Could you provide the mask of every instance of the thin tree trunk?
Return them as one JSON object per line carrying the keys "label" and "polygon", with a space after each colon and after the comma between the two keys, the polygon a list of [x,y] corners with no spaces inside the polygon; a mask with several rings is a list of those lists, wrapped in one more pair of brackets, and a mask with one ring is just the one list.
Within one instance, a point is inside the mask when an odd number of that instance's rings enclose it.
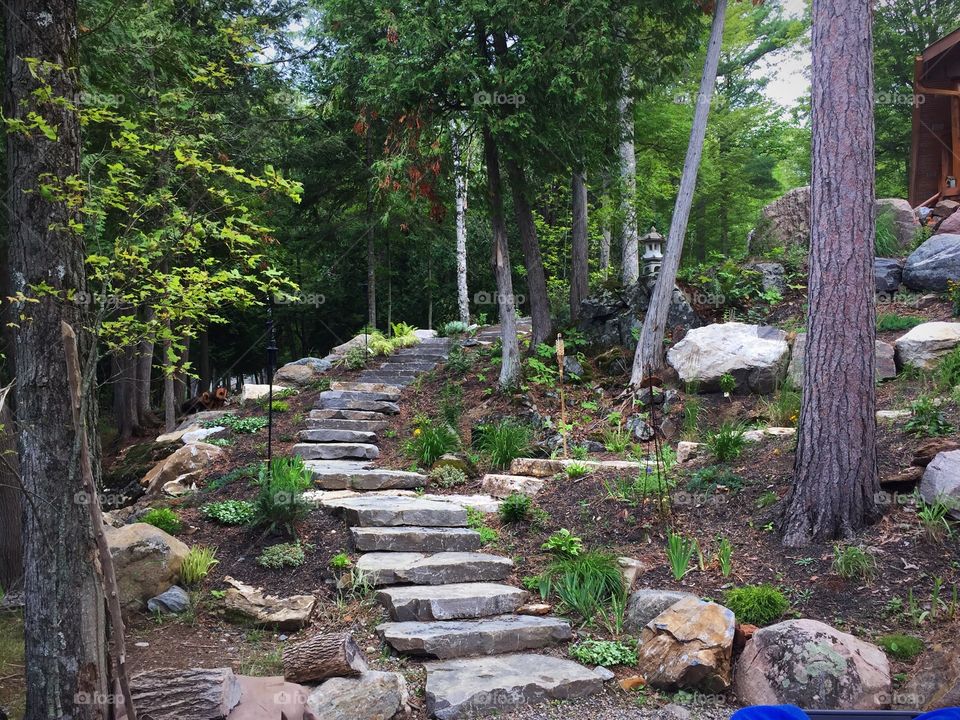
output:
{"label": "thin tree trunk", "polygon": [[127,440],[141,431],[139,423],[137,401],[137,360],[134,348],[129,347],[114,352],[111,357],[111,361],[114,402],[114,412],[118,435],[121,440]]}
{"label": "thin tree trunk", "polygon": [[[139,343],[137,361],[136,376],[137,414],[139,426],[144,427],[154,424],[156,420],[153,414],[151,403],[152,392],[152,375],[154,356],[154,343],[152,336],[143,338]],[[154,314],[153,309],[147,308],[143,311],[143,321],[148,324],[152,321]]]}
{"label": "thin tree trunk", "polygon": [[198,373],[199,377],[198,386],[198,394],[215,389],[211,387],[212,378],[211,371],[209,347],[209,336],[208,329],[205,328],[199,332],[198,342],[199,362]]}
{"label": "thin tree trunk", "polygon": [[580,310],[580,304],[589,294],[589,271],[588,258],[589,248],[587,227],[588,221],[587,188],[583,172],[573,172],[571,184],[572,194],[572,215],[571,248],[572,262],[570,284],[570,298],[571,320],[575,323],[579,320]]}
{"label": "thin tree trunk", "polygon": [[784,520],[784,544],[791,547],[852,536],[856,530],[876,518],[877,470],[875,404],[875,307],[873,274],[874,224],[874,150],[871,3],[867,0],[814,0],[812,40],[812,160],[809,307],[802,401],[795,465],[795,479]]}
{"label": "thin tree trunk", "polygon": [[601,197],[601,205],[604,209],[599,250],[599,264],[604,276],[605,280],[608,276],[610,267],[611,255],[611,245],[612,235],[610,227],[609,209],[609,180],[605,174],[602,184]]}
{"label": "thin tree trunk", "polygon": [[[172,344],[171,339],[165,339],[162,344],[163,389],[164,423],[166,433],[172,432],[176,426],[176,415],[177,407],[175,387],[175,368],[171,358]],[[171,331],[170,324],[168,319],[166,329],[167,334]]]}
{"label": "thin tree trunk", "polygon": [[3,530],[0,534],[0,589],[7,592],[20,590],[23,580],[23,551],[21,534],[22,498],[14,421],[11,405],[12,398],[11,387],[0,389],[0,453],[0,526]]}
{"label": "thin tree trunk", "polygon": [[467,236],[466,215],[468,191],[465,164],[463,160],[462,134],[463,130],[460,122],[454,120],[451,124],[451,134],[454,174],[456,226],[456,266],[459,320],[468,325],[470,321],[469,312],[469,300],[467,278]]}
{"label": "thin tree trunk", "polygon": [[618,103],[620,119],[620,133],[621,137],[619,145],[621,189],[621,213],[622,217],[621,234],[621,278],[623,286],[627,287],[636,283],[639,277],[639,239],[635,206],[636,200],[636,159],[635,154],[633,104],[629,94],[630,77],[628,68],[622,70],[623,78],[623,93]]}
{"label": "thin tree trunk", "polygon": [[[41,185],[61,182],[80,173],[80,139],[77,113],[61,102],[43,100],[42,85],[48,85],[54,99],[72,101],[78,94],[76,0],[9,0],[5,5],[5,117],[27,122],[27,113],[37,113],[48,127],[57,128],[54,141],[39,132],[7,132],[9,261],[14,291],[37,301],[14,304],[14,310],[29,319],[20,321],[13,347],[17,372],[15,389],[20,467],[25,509],[23,516],[26,720],[45,720],[62,717],[81,720],[106,718],[107,681],[104,598],[95,568],[96,549],[82,496],[83,486],[74,450],[78,450],[61,330],[64,320],[79,329],[90,326],[83,305],[64,301],[68,293],[86,294],[85,250],[82,236],[65,228],[83,220],[68,203],[39,192]],[[39,78],[34,76],[24,58],[40,59]],[[80,350],[89,351],[94,340],[84,332]],[[96,424],[89,425],[91,446],[97,446]],[[98,452],[92,452],[91,464],[98,463]],[[36,294],[40,285],[51,290]]]}
{"label": "thin tree trunk", "polygon": [[727,0],[715,0],[712,28],[699,90],[696,100],[693,124],[661,269],[654,287],[636,351],[630,384],[637,388],[645,377],[659,373],[664,367],[664,339],[669,309],[678,271],[703,148],[709,111],[715,85],[721,47]]}
{"label": "thin tree trunk", "polygon": [[178,406],[187,401],[192,395],[190,392],[190,380],[188,375],[184,368],[190,360],[190,338],[186,333],[183,337],[183,344],[184,348],[178,364],[178,369],[175,375],[175,400]]}

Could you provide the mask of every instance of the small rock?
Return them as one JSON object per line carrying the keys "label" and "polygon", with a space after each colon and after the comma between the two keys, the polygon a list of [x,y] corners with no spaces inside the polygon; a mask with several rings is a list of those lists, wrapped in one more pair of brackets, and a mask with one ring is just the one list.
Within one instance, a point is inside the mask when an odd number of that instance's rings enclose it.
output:
{"label": "small rock", "polygon": [[642,442],[650,441],[654,436],[656,430],[648,423],[646,419],[639,415],[631,418],[627,421],[626,426],[636,439]]}
{"label": "small rock", "polygon": [[469,474],[471,470],[469,462],[464,458],[452,453],[445,453],[438,458],[431,468],[435,470],[442,467],[452,467],[460,470],[465,473]]}
{"label": "small rock", "polygon": [[949,352],[960,344],[960,322],[945,322],[938,321],[923,323],[913,328],[895,342],[896,359],[898,366],[902,367],[908,364],[921,369],[933,369],[941,357]]}
{"label": "small rock", "polygon": [[690,720],[692,716],[689,710],[677,704],[671,703],[661,709],[658,714],[658,720]]}
{"label": "small rock", "polygon": [[896,293],[900,286],[902,279],[903,265],[899,260],[888,258],[875,258],[874,263],[874,269],[875,289],[877,293],[889,295]]}
{"label": "small rock", "polygon": [[628,692],[637,689],[647,686],[646,680],[641,676],[635,675],[623,678],[618,681],[618,683],[623,690]]}
{"label": "small rock", "polygon": [[163,593],[148,600],[147,605],[148,610],[152,613],[166,613],[179,614],[184,612],[190,608],[190,598],[188,593],[181,587],[174,585]]}
{"label": "small rock", "polygon": [[584,374],[584,369],[575,356],[565,355],[563,364],[565,376],[574,376],[578,378],[582,378]]}
{"label": "small rock", "polygon": [[922,467],[926,467],[940,452],[949,452],[955,450],[960,450],[960,442],[947,438],[933,438],[922,443],[914,453],[911,465]]}
{"label": "small rock", "polygon": [[148,495],[157,493],[167,484],[176,481],[185,487],[197,480],[205,469],[215,462],[224,457],[224,451],[216,446],[201,442],[197,442],[185,445],[169,456],[157,463],[140,481],[140,485],[145,487]]}
{"label": "small rock", "polygon": [[598,676],[605,682],[615,679],[616,675],[611,671],[607,668],[602,666],[598,666],[593,669],[594,673]]}
{"label": "small rock", "polygon": [[683,464],[703,456],[709,452],[708,446],[704,443],[700,443],[688,441],[680,441],[677,446],[676,451],[676,464]]}
{"label": "small rock", "polygon": [[627,557],[618,557],[617,561],[624,579],[624,584],[628,592],[630,592],[639,574],[648,570],[647,566],[639,560]]}
{"label": "small rock", "polygon": [[[270,386],[263,384],[243,384],[241,394],[241,403],[252,402],[268,396],[270,392]],[[275,384],[272,392],[277,393],[287,388]]]}
{"label": "small rock", "polygon": [[286,641],[288,638],[289,637],[285,634],[281,634],[278,636],[278,640],[281,641]]}
{"label": "small rock", "polygon": [[537,616],[543,616],[549,614],[553,608],[550,604],[540,603],[529,603],[520,606],[516,609],[517,614]]}
{"label": "small rock", "polygon": [[912,414],[910,410],[881,410],[876,412],[876,416],[878,420],[894,420],[908,418]]}
{"label": "small rock", "polygon": [[139,642],[134,643],[135,647],[142,648],[146,648],[150,646],[149,642],[141,641]]}
{"label": "small rock", "polygon": [[903,276],[904,283],[913,290],[945,292],[950,281],[960,281],[960,235],[952,234],[937,234],[927,240],[909,255],[904,265]]}
{"label": "small rock", "polygon": [[625,613],[624,626],[625,631],[636,635],[652,620],[678,601],[689,599],[698,599],[695,595],[685,592],[644,588],[631,593]]}
{"label": "small rock", "polygon": [[747,268],[761,273],[761,278],[762,290],[765,292],[771,291],[779,293],[782,295],[786,293],[787,287],[785,270],[783,265],[779,263],[769,262],[753,262],[746,265]]}
{"label": "small rock", "polygon": [[228,617],[257,626],[288,630],[300,630],[308,624],[316,603],[316,598],[312,595],[298,595],[282,598],[265,594],[262,589],[253,587],[235,580],[227,575],[223,581],[231,586],[226,592],[224,603]]}

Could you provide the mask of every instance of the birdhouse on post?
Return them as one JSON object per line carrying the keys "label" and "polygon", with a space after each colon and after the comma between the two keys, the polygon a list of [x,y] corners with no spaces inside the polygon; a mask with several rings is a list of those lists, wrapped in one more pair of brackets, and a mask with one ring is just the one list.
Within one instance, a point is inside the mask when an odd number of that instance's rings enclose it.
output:
{"label": "birdhouse on post", "polygon": [[663,258],[663,247],[664,239],[662,235],[658,233],[655,227],[651,227],[651,230],[641,238],[644,249],[642,257],[644,271],[644,276],[654,280],[656,279],[661,269]]}

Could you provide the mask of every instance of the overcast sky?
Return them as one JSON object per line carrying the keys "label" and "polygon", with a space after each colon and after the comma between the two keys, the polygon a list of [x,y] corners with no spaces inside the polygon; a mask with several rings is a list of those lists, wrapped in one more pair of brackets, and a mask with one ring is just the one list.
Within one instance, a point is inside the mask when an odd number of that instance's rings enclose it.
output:
{"label": "overcast sky", "polygon": [[[766,90],[767,96],[780,104],[788,107],[793,105],[808,92],[810,83],[809,76],[810,59],[809,47],[799,50],[784,51],[776,54],[758,67],[757,74],[770,78]],[[804,0],[782,0],[787,15],[797,17],[802,16],[804,9]]]}

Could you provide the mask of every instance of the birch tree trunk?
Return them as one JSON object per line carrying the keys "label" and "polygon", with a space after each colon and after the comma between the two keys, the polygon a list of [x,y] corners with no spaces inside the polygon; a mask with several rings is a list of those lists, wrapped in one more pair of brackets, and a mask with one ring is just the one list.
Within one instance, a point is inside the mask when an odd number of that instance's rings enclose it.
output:
{"label": "birch tree trunk", "polygon": [[587,190],[584,173],[575,171],[572,175],[571,187],[572,191],[572,214],[571,247],[572,262],[570,288],[570,299],[571,321],[575,323],[579,320],[580,310],[580,304],[589,294],[588,236],[587,229],[588,221]]}
{"label": "birch tree trunk", "polygon": [[467,228],[466,224],[467,188],[467,177],[463,154],[463,130],[462,123],[454,119],[451,123],[451,134],[454,174],[456,229],[456,271],[459,320],[468,325],[470,321],[469,312],[469,300],[467,278]]}
{"label": "birch tree trunk", "polygon": [[663,344],[671,299],[677,276],[703,148],[710,106],[715,86],[722,40],[727,0],[715,0],[712,28],[698,94],[696,100],[693,124],[661,269],[654,287],[636,351],[630,384],[637,388],[645,377],[659,373],[664,367],[664,351]]}
{"label": "birch tree trunk", "polygon": [[785,514],[783,543],[791,547],[852,536],[856,530],[876,518],[877,470],[875,404],[875,304],[873,275],[874,239],[874,149],[871,3],[867,0],[814,0],[812,42],[812,160],[809,307],[802,401],[795,465],[795,479]]}
{"label": "birch tree trunk", "polygon": [[[40,185],[63,182],[80,173],[80,137],[77,113],[59,99],[73,100],[78,96],[76,0],[11,0],[4,4],[5,48],[5,117],[29,123],[27,113],[35,113],[57,132],[53,141],[39,132],[6,134],[8,179],[9,264],[13,290],[37,301],[14,304],[13,311],[28,318],[19,322],[12,345],[17,370],[16,385],[17,438],[25,509],[23,515],[26,720],[106,718],[107,679],[104,598],[95,565],[96,552],[74,450],[79,448],[73,417],[61,326],[64,320],[78,328],[90,327],[83,304],[66,301],[67,293],[86,294],[85,249],[82,236],[64,228],[83,220],[66,201],[40,194]],[[80,339],[85,358],[94,340],[85,332]],[[24,58],[41,60],[35,78]],[[97,445],[95,423],[89,426],[91,446]],[[46,84],[54,101],[44,101]],[[38,286],[50,287],[50,292],[36,293]],[[92,453],[91,464],[97,464],[100,453]]]}
{"label": "birch tree trunk", "polygon": [[636,197],[636,162],[634,140],[633,104],[629,94],[630,77],[628,68],[623,68],[623,93],[618,103],[620,119],[620,131],[621,137],[619,146],[621,191],[621,278],[623,287],[627,287],[636,283],[639,277],[639,240],[635,207]]}

